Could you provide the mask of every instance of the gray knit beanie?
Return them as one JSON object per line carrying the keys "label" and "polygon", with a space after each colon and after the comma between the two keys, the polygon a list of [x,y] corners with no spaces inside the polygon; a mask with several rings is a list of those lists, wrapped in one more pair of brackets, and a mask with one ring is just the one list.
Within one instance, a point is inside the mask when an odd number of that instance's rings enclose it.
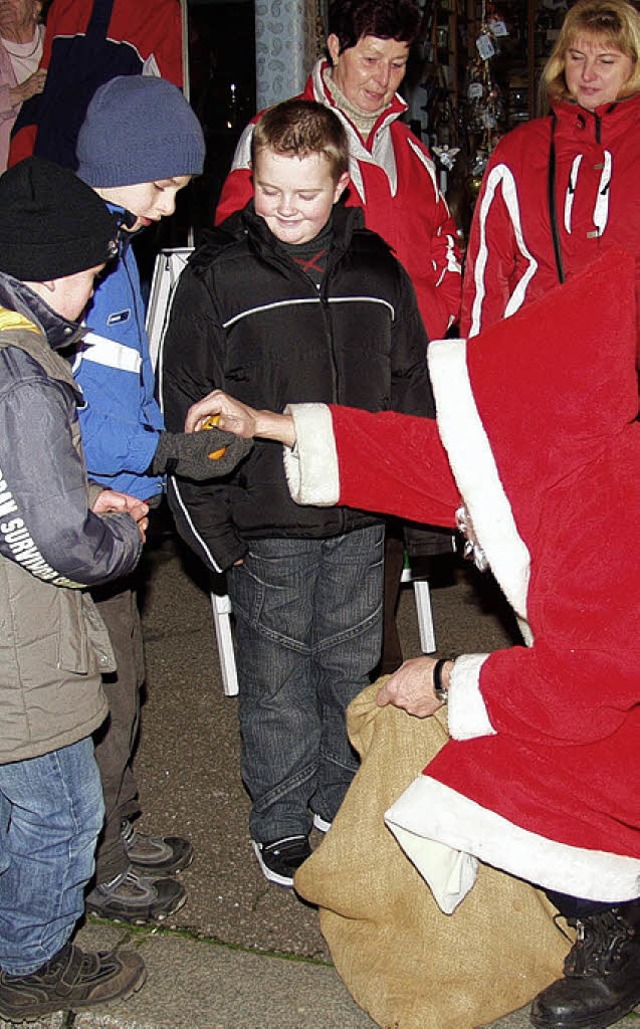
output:
{"label": "gray knit beanie", "polygon": [[91,186],[101,188],[118,187],[201,173],[204,165],[205,147],[203,133],[198,119],[180,90],[170,82],[154,76],[126,75],[113,78],[98,89],[90,102],[77,142],[78,176]]}

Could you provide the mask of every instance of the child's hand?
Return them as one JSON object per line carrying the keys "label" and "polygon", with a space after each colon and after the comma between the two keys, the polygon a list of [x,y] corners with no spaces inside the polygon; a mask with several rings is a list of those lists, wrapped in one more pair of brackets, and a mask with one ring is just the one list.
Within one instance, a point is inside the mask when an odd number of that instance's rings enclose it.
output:
{"label": "child's hand", "polygon": [[232,433],[215,428],[210,428],[194,433],[181,433],[161,432],[155,456],[150,467],[151,474],[168,474],[199,481],[216,478],[229,474],[243,458],[247,456],[253,445],[251,441],[241,439]]}
{"label": "child's hand", "polygon": [[95,514],[104,515],[111,513],[128,513],[136,523],[143,543],[146,542],[146,532],[149,522],[148,516],[149,510],[147,503],[133,496],[108,489],[104,489],[97,497],[92,509]]}

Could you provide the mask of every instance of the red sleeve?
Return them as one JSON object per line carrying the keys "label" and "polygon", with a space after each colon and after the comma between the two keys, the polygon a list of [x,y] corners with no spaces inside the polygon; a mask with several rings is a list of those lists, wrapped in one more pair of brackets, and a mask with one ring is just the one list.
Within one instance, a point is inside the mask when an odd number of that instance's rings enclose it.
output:
{"label": "red sleeve", "polygon": [[37,133],[37,126],[33,124],[23,126],[11,139],[7,167],[11,167],[24,159],[33,155]]}
{"label": "red sleeve", "polygon": [[561,746],[570,743],[587,743],[608,737],[619,729],[640,699],[637,674],[638,648],[631,648],[627,661],[595,645],[575,646],[575,640],[551,637],[536,640],[531,648],[514,647],[492,653],[481,669],[480,688],[491,723],[497,732],[527,741]]}
{"label": "red sleeve", "polygon": [[440,198],[437,205],[437,226],[430,239],[430,255],[434,269],[434,279],[432,288],[424,292],[416,288],[421,314],[430,340],[444,338],[448,329],[459,320],[462,288],[461,261],[461,252],[458,242],[457,227],[448,210],[446,203]]}
{"label": "red sleeve", "polygon": [[233,168],[224,182],[215,215],[215,224],[219,225],[230,215],[243,208],[253,195],[253,191],[250,168]]}
{"label": "red sleeve", "polygon": [[435,420],[391,412],[373,413],[351,408],[332,406],[331,410],[339,466],[340,488],[340,504],[386,514],[392,514],[409,520],[446,527],[455,527],[455,512],[461,501],[447,458],[439,437]]}
{"label": "red sleeve", "polygon": [[135,47],[144,62],[153,54],[161,75],[182,89],[183,83],[182,22],[181,9],[179,0],[115,0],[109,27],[109,36],[117,40],[125,40]]}
{"label": "red sleeve", "polygon": [[[157,9],[153,14],[153,21],[156,25],[155,39],[153,51],[162,77],[170,81],[177,86],[182,89],[184,83],[183,66],[182,21],[180,4],[176,0],[172,0],[165,8],[162,17],[158,18]],[[152,20],[148,17],[147,24]]]}

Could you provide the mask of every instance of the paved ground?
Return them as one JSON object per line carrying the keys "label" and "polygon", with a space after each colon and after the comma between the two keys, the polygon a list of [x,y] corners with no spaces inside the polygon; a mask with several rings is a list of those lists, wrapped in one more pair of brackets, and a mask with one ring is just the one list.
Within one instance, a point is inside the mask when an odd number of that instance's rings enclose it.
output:
{"label": "paved ground", "polygon": [[[149,684],[137,768],[145,810],[144,826],[160,832],[186,834],[193,840],[197,858],[182,875],[190,900],[166,931],[130,930],[91,920],[79,937],[88,946],[109,947],[118,942],[141,949],[150,975],[145,988],[129,1001],[99,1012],[57,1015],[38,1024],[44,1029],[84,1029],[91,1026],[107,1029],[367,1029],[375,1024],[351,999],[334,970],[313,908],[298,901],[292,893],[271,885],[262,877],[251,851],[246,828],[248,803],[240,784],[236,700],[223,697],[207,594],[190,574],[171,537],[158,536],[148,553],[150,574],[144,609]],[[479,589],[475,573],[471,571],[432,591],[438,643],[442,653],[496,648],[508,641],[511,629],[498,593]],[[399,619],[406,657],[419,653],[416,616],[411,587],[403,588]],[[493,1029],[524,1029],[528,1024],[525,1011],[503,1018]],[[630,1017],[624,1024],[640,1029],[640,1020]]]}

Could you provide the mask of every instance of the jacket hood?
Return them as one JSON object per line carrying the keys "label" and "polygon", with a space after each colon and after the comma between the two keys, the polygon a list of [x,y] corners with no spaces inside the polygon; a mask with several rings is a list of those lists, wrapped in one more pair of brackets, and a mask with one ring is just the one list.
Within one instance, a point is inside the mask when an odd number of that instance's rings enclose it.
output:
{"label": "jacket hood", "polygon": [[49,344],[54,350],[63,349],[77,342],[87,330],[74,321],[67,320],[50,308],[43,299],[22,282],[4,273],[0,273],[0,306],[14,310],[23,315],[35,324],[46,337]]}
{"label": "jacket hood", "polygon": [[633,257],[624,251],[613,250],[543,298],[470,340],[438,341],[429,347],[429,364],[435,395],[439,429],[459,488],[484,551],[511,604],[520,615],[525,611],[530,557],[538,545],[539,516],[547,493],[573,477],[589,476],[589,466],[616,451],[639,433],[636,361],[635,267]]}

